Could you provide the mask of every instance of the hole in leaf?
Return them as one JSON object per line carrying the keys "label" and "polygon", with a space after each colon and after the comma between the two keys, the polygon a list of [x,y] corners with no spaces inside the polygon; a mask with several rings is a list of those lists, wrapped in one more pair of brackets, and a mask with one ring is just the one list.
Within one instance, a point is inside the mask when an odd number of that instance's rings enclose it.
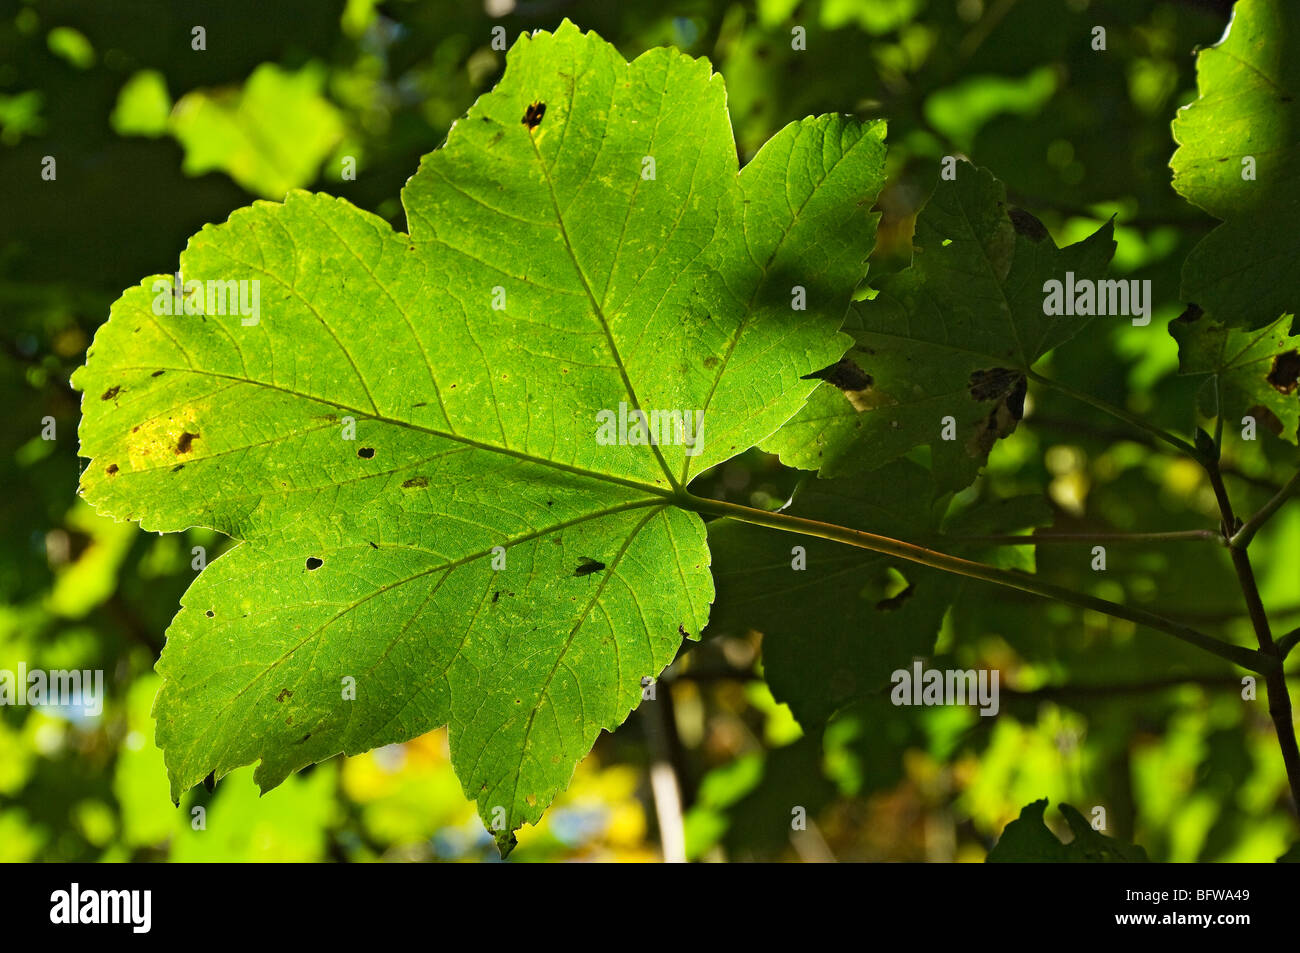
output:
{"label": "hole in leaf", "polygon": [[364,447],[357,450],[358,457],[369,459],[374,457],[375,453],[374,448],[368,447]]}
{"label": "hole in leaf", "polygon": [[306,561],[306,570],[313,571],[323,565],[323,560],[314,556],[312,557],[308,557]]}
{"label": "hole in leaf", "polygon": [[1300,353],[1296,349],[1291,351],[1275,356],[1269,373],[1266,378],[1267,382],[1275,389],[1286,396],[1296,391],[1297,382],[1300,377]]}

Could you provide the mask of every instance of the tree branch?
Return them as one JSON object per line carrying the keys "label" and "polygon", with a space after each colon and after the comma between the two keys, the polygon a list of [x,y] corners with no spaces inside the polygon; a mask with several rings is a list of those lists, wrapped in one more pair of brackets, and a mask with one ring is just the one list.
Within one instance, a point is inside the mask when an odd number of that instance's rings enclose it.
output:
{"label": "tree branch", "polygon": [[1300,811],[1300,747],[1297,742],[1290,698],[1282,663],[1283,655],[1272,637],[1269,623],[1245,545],[1238,545],[1235,541],[1243,528],[1234,513],[1216,459],[1202,460],[1220,506],[1224,535],[1229,541],[1229,551],[1255,632],[1261,654],[1275,660],[1277,664],[1264,673],[1269,709],[1278,738],[1295,809]]}

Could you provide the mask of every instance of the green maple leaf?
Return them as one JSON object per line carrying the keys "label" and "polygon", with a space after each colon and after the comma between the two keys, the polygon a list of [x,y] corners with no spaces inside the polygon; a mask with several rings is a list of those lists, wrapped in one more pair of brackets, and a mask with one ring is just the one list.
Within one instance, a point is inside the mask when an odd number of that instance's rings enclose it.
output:
{"label": "green maple leaf", "polygon": [[[818,727],[843,706],[888,688],[891,672],[909,667],[914,659],[931,655],[945,612],[965,591],[969,581],[962,577],[813,537],[795,537],[754,525],[723,518],[709,525],[709,541],[716,560],[717,597],[710,631],[742,634],[751,629],[763,632],[764,676],[774,693],[806,728]],[[1040,496],[981,503],[943,520],[951,495],[938,490],[929,471],[910,460],[898,460],[863,478],[808,481],[798,489],[787,511],[796,516],[857,527],[890,537],[934,542],[939,549],[969,558],[976,555],[995,565],[1033,570],[1032,548],[1008,548],[976,553],[956,537],[1009,532],[1049,522],[1051,512]],[[978,586],[974,595],[987,595],[987,590]]]}
{"label": "green maple leaf", "polygon": [[1300,337],[1292,333],[1294,319],[1288,314],[1259,329],[1245,331],[1215,323],[1195,309],[1190,310],[1169,325],[1170,334],[1179,342],[1180,373],[1190,375],[1210,375],[1201,392],[1201,406],[1207,416],[1222,414],[1229,422],[1238,422],[1245,415],[1255,416],[1270,429],[1293,444],[1297,443],[1297,431],[1300,426]]}
{"label": "green maple leaf", "polygon": [[1025,806],[1016,820],[1009,823],[987,858],[987,862],[1080,863],[1128,862],[1148,862],[1148,856],[1141,846],[1128,844],[1097,832],[1080,812],[1070,805],[1063,803],[1058,807],[1075,838],[1067,844],[1060,842],[1044,822],[1044,813],[1049,801],[1044,798]]}
{"label": "green maple leaf", "polygon": [[1178,147],[1171,160],[1174,188],[1188,200],[1224,222],[1192,249],[1183,264],[1181,297],[1195,302],[1222,325],[1251,329],[1268,324],[1282,314],[1300,312],[1300,232],[1295,225],[1300,213],[1300,35],[1288,21],[1288,3],[1281,0],[1238,0],[1228,31],[1218,44],[1197,53],[1198,99],[1178,112],[1171,128]]}
{"label": "green maple leaf", "polygon": [[[722,83],[705,61],[657,48],[628,65],[608,43],[565,22],[554,34],[536,33],[513,46],[502,82],[455,125],[444,147],[427,156],[403,193],[410,235],[335,197],[294,192],[281,204],[259,202],[196,234],[180,260],[185,281],[260,280],[260,314],[154,314],[170,297],[150,278],[118,299],[73,382],[83,391],[83,493],[103,512],[164,532],[205,524],[242,541],[206,568],[185,595],[157,669],[164,678],[154,713],[175,796],[205,777],[253,762],[263,790],[310,762],[408,739],[447,723],[454,770],[504,850],[521,824],[536,822],[603,729],[614,729],[641,700],[643,677],[656,675],[705,626],[713,593],[704,523],[680,505],[690,478],[762,440],[801,407],[815,383],[802,377],[841,355],[849,341],[837,331],[875,236],[870,208],[883,180],[884,126],[832,115],[788,125],[739,173]],[[619,408],[702,413],[696,441],[606,445],[598,440],[598,415]],[[808,310],[793,314],[791,285],[805,286]]]}
{"label": "green maple leaf", "polygon": [[[958,489],[973,481],[995,441],[1013,430],[1022,413],[1027,371],[1046,353],[1075,335],[1092,320],[1088,316],[1045,315],[1043,284],[1050,279],[1065,281],[1067,271],[1094,280],[1101,278],[1115,248],[1109,223],[1082,242],[1058,250],[1044,227],[1029,214],[1006,207],[1004,187],[987,171],[961,164],[954,180],[941,180],[917,220],[912,266],[878,281],[878,295],[853,307],[844,328],[855,336],[855,346],[841,362],[820,372],[824,382],[801,412],[762,446],[789,464],[831,477],[878,468],[917,446],[931,446],[934,475],[941,488]],[[952,417],[953,439],[943,439],[944,418]]]}

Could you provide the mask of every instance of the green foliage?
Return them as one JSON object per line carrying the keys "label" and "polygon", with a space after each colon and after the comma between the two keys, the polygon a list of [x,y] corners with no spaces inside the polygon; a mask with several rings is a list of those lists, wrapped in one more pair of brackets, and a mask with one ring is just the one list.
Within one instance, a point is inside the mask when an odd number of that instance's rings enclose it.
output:
{"label": "green foliage", "polygon": [[[870,206],[881,183],[883,127],[832,116],[789,126],[737,175],[721,83],[703,62],[658,49],[627,65],[609,44],[568,24],[516,46],[506,73],[405,188],[410,236],[334,198],[293,193],[282,206],[257,205],[198,235],[181,258],[186,281],[260,280],[267,314],[253,326],[238,314],[156,315],[172,293],[149,279],[119,299],[74,384],[86,393],[82,451],[92,459],[82,487],[101,511],[167,532],[198,522],[245,541],[199,577],[169,633],[157,712],[175,797],[207,775],[256,761],[264,790],[306,764],[407,739],[450,722],[453,764],[505,848],[520,824],[537,821],[602,730],[618,726],[687,637],[699,637],[713,596],[702,521],[675,508],[671,488],[752,445],[796,411],[814,384],[803,375],[837,357],[847,343],[835,331],[872,242]],[[599,413],[620,406],[702,411],[698,444],[603,446],[591,437]],[[786,320],[789,275],[801,276],[814,303],[798,327]],[[642,156],[652,156],[661,178],[645,176]]]}
{"label": "green foliage", "polygon": [[1286,314],[1258,330],[1245,331],[1214,324],[1196,311],[1191,311],[1169,325],[1170,332],[1179,343],[1180,371],[1186,375],[1209,376],[1202,389],[1202,408],[1208,417],[1221,413],[1228,421],[1239,422],[1245,414],[1263,415],[1261,423],[1292,444],[1297,443],[1297,431],[1300,426],[1300,389],[1296,386],[1300,371],[1300,340],[1294,335],[1292,315]]}
{"label": "green foliage", "polygon": [[309,66],[293,74],[268,63],[254,71],[241,90],[195,91],[181,98],[170,121],[172,131],[185,150],[184,170],[192,176],[216,169],[225,170],[236,182],[255,194],[278,200],[288,191],[313,181],[321,164],[344,133],[338,110],[321,93],[325,78],[322,68]]}
{"label": "green foliage", "polygon": [[988,857],[988,862],[1070,862],[1081,863],[1130,862],[1148,862],[1146,852],[1139,846],[1126,844],[1096,831],[1077,809],[1063,803],[1058,807],[1074,837],[1069,843],[1061,843],[1043,821],[1048,799],[1042,799],[1025,806],[1017,820],[1008,825]]}
{"label": "green foliage", "polygon": [[[993,4],[858,0],[699,0],[687,6],[573,0],[564,11],[625,55],[599,47],[598,68],[631,71],[703,57],[726,79],[726,109],[696,102],[701,83],[628,89],[617,111],[639,121],[604,137],[613,88],[569,108],[564,81],[545,69],[494,124],[463,118],[519,62],[498,40],[558,27],[546,4],[394,3],[227,0],[205,12],[209,51],[192,51],[185,11],[163,0],[131,4],[25,5],[0,17],[0,393],[10,414],[0,445],[0,669],[86,667],[106,672],[103,715],[0,705],[0,860],[495,860],[468,778],[462,698],[529,681],[529,661],[490,668],[546,629],[541,668],[576,599],[595,606],[574,640],[583,693],[561,665],[551,708],[586,718],[525,775],[566,788],[520,837],[513,859],[658,859],[671,841],[658,796],[668,767],[680,786],[687,857],[704,860],[982,860],[1003,829],[1053,855],[1061,846],[1042,824],[1013,820],[1034,799],[1107,808],[1108,833],[1162,861],[1267,861],[1296,855],[1296,826],[1262,688],[1250,698],[1236,666],[1125,620],[842,544],[719,516],[722,505],[896,536],[1077,593],[1178,620],[1237,647],[1256,644],[1231,562],[1217,543],[1142,541],[1131,533],[1215,529],[1222,517],[1203,470],[1154,436],[1224,432],[1213,452],[1238,515],[1257,514],[1295,474],[1296,393],[1286,394],[1294,312],[1293,40],[1282,3],[1240,3],[1227,41],[1228,0]],[[620,391],[573,262],[556,245],[520,117],[536,99],[549,104],[533,137],[562,153],[604,168],[564,218],[597,299],[639,280],[665,289],[661,334],[622,351],[634,378],[689,400],[753,284],[747,246],[790,210],[776,196],[826,130],[859,131],[878,174],[859,195],[828,188],[817,221],[758,296],[735,356],[756,358],[719,378],[704,441],[736,425],[716,459],[690,458],[678,448],[592,447],[592,408],[616,409]],[[1007,317],[964,293],[990,287],[985,270],[924,269],[954,250],[925,234],[959,195],[982,193],[971,209],[998,249],[1012,209],[1060,260],[1113,234],[1110,278],[1152,281],[1150,326],[1100,316],[1033,362],[1021,419],[1011,431],[1014,402],[970,400],[969,371],[935,344],[954,313],[987,330]],[[918,378],[969,412],[960,441],[942,441],[939,407],[898,435],[825,379],[867,316],[913,322],[898,300],[912,288],[940,313],[923,337],[889,351],[896,396]],[[149,274],[177,270],[176,252],[207,221],[182,259],[186,277],[261,277],[260,324],[214,313],[156,317]],[[1300,510],[1286,502],[1249,546],[1278,645],[1295,643]],[[894,706],[886,679],[915,657],[929,668],[999,671],[1001,708]],[[834,463],[781,428],[786,462],[755,449],[813,389],[836,421],[881,429]],[[658,508],[688,532],[690,583],[673,575],[671,544],[613,560],[633,517]],[[484,443],[416,466],[449,440],[405,425],[442,427],[422,349],[452,384],[447,414]],[[125,287],[91,359],[85,409],[103,453],[87,468],[74,439],[82,398],[66,382]],[[590,516],[612,495],[643,506],[553,531],[562,546],[510,541],[521,526],[547,530],[557,507]],[[635,202],[610,186],[648,153],[640,125],[662,100],[669,119]],[[252,699],[224,690],[259,664],[304,680]],[[348,732],[358,745],[409,739],[307,767],[261,797],[254,782],[342,748]],[[221,762],[264,761],[168,798],[168,765],[186,761],[186,785]],[[74,494],[81,472],[113,512],[173,531],[159,536],[94,512]],[[618,664],[639,655],[667,665],[648,700]],[[313,665],[276,656],[336,614]],[[541,464],[506,465],[498,444],[535,445],[554,432]],[[481,552],[496,535],[506,543],[506,569],[444,561]],[[550,465],[574,433],[592,473],[567,474]],[[326,720],[320,753],[296,747],[299,716]],[[330,333],[347,345],[388,418],[379,420]],[[455,685],[439,679],[439,653],[466,638]],[[642,605],[657,635],[651,645],[595,636],[634,631]],[[241,380],[247,368],[303,394],[264,393]],[[986,457],[963,446],[998,408]],[[1178,189],[1170,188],[1170,117],[1179,112]],[[636,290],[619,320],[630,331],[652,299]],[[1090,566],[1093,534],[1112,535],[1105,572]],[[710,157],[682,200],[682,159]],[[950,364],[932,383],[899,356]],[[945,156],[967,156],[955,182],[935,181]],[[355,674],[359,697],[343,710],[337,673]],[[617,463],[659,492],[610,482]],[[180,738],[212,725],[225,749]],[[540,704],[534,740],[561,733]],[[726,308],[690,311],[689,286]],[[1032,527],[1037,545],[987,541]],[[790,310],[793,285],[806,286],[809,311]],[[58,180],[36,177],[47,154],[58,158]],[[1259,159],[1255,181],[1239,177],[1244,154]],[[482,718],[519,726],[489,700]],[[1247,413],[1261,423],[1256,441],[1238,428]],[[1261,75],[1292,88],[1272,100]],[[544,412],[551,430],[517,431]]]}
{"label": "green foliage", "polygon": [[[931,657],[943,617],[969,586],[961,577],[816,538],[799,538],[726,518],[710,524],[709,538],[715,561],[718,596],[710,631],[741,633],[751,629],[763,632],[767,682],[803,725],[815,729],[846,705],[887,689],[892,672],[909,668],[914,658]],[[923,541],[946,552],[980,556],[1030,569],[1011,549],[998,554],[971,552],[972,547],[939,531],[950,496],[939,493],[927,468],[903,459],[876,470],[871,479],[808,480],[796,493],[789,509],[792,515],[858,527],[893,538]],[[1013,531],[1048,522],[1051,517],[1040,499],[1028,497],[1010,501],[982,502],[955,514],[946,529],[954,535]]]}
{"label": "green foliage", "polygon": [[[845,325],[856,341],[844,362],[819,374],[825,381],[801,413],[763,446],[788,464],[832,476],[874,469],[921,445],[931,447],[935,479],[942,489],[961,489],[973,480],[996,440],[1010,434],[1023,414],[1027,372],[1047,352],[1078,334],[1089,322],[1088,316],[1044,315],[1043,282],[1069,272],[1099,280],[1115,248],[1109,224],[1084,241],[1059,251],[1043,225],[1027,213],[1007,206],[1004,187],[986,171],[961,166],[953,180],[942,180],[917,219],[913,266],[881,279],[874,298],[855,305]],[[944,436],[942,421],[951,416],[956,439]]]}
{"label": "green foliage", "polygon": [[1181,297],[1196,303],[1221,324],[1251,330],[1272,323],[1279,314],[1300,312],[1300,233],[1294,225],[1300,213],[1300,127],[1294,116],[1300,91],[1300,38],[1287,20],[1287,0],[1239,0],[1229,28],[1219,44],[1199,52],[1197,61],[1198,99],[1178,113],[1172,129],[1179,146],[1170,163],[1174,171],[1174,188],[1190,201],[1224,222],[1191,251],[1183,266]]}

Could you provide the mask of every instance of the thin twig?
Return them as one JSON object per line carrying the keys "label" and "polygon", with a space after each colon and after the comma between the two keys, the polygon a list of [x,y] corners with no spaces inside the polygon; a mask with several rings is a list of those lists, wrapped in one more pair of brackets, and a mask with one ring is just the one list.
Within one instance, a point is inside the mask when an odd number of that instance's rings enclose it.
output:
{"label": "thin twig", "polygon": [[1262,506],[1260,510],[1248,519],[1230,540],[1231,545],[1245,548],[1268,519],[1293,495],[1300,489],[1300,471],[1297,471],[1275,496]]}
{"label": "thin twig", "polygon": [[936,569],[1012,588],[1130,621],[1168,634],[1261,675],[1264,668],[1281,668],[1276,658],[1255,650],[1231,644],[1144,610],[1107,601],[1039,580],[1035,577],[960,558],[896,539],[785,514],[759,510],[729,502],[704,499],[683,493],[679,505],[697,512],[729,517],[753,524],[842,543],[929,566]]}

